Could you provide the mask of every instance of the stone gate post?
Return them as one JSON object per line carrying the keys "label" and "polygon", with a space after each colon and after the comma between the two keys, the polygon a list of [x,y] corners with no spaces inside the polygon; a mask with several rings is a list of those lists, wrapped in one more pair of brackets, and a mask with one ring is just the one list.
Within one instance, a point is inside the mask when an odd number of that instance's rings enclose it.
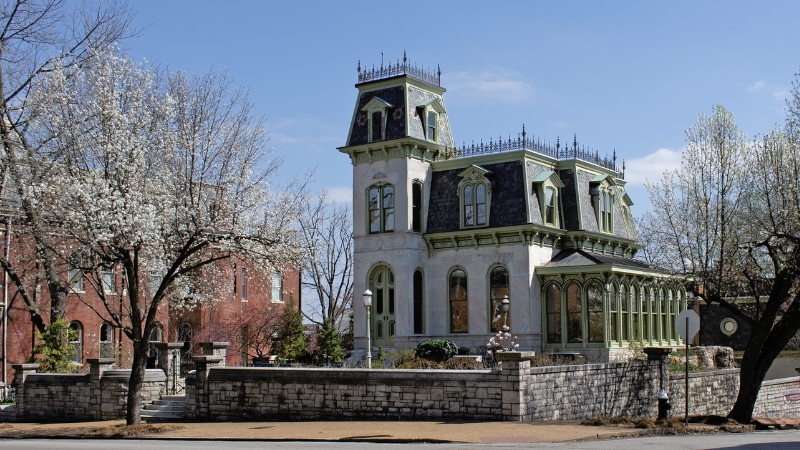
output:
{"label": "stone gate post", "polygon": [[26,377],[31,374],[36,373],[39,367],[39,363],[29,363],[27,364],[12,364],[12,368],[15,372],[14,374],[13,385],[15,393],[16,411],[17,420],[26,417],[26,408],[24,382]]}
{"label": "stone gate post", "polygon": [[210,368],[219,364],[224,358],[220,356],[204,355],[191,357],[195,364],[195,404],[196,418],[209,418],[209,393],[208,376]]}
{"label": "stone gate post", "polygon": [[504,352],[493,355],[501,363],[502,383],[502,412],[505,420],[518,421],[530,420],[530,415],[527,410],[529,393],[530,358],[534,356],[535,352]]}

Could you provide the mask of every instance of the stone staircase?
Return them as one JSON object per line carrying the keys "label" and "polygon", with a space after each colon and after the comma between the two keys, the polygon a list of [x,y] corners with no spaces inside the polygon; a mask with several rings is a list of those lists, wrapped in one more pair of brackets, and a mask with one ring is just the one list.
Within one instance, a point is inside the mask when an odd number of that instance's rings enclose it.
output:
{"label": "stone staircase", "polygon": [[162,395],[161,397],[150,404],[144,406],[141,413],[142,419],[149,422],[160,421],[182,420],[186,418],[186,400],[185,395]]}

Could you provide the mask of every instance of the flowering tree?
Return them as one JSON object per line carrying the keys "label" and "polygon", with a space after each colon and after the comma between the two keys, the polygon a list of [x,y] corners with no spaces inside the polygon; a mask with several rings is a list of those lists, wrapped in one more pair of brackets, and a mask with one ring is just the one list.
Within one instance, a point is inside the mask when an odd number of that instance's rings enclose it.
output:
{"label": "flowering tree", "polygon": [[[149,338],[160,306],[166,301],[189,307],[212,300],[216,287],[215,263],[235,256],[271,270],[298,265],[301,254],[294,229],[300,196],[295,185],[278,192],[270,190],[268,180],[278,167],[280,161],[265,161],[263,149],[266,140],[260,117],[255,116],[246,92],[233,89],[225,74],[210,74],[190,80],[184,73],[166,74],[108,51],[89,59],[79,71],[55,70],[38,85],[32,100],[37,109],[35,125],[44,138],[42,144],[60,167],[47,182],[33,185],[37,209],[54,223],[71,247],[69,255],[60,255],[87,273],[103,304],[97,312],[120,328],[133,341],[133,360],[128,396],[127,424],[139,423],[141,389],[149,347]],[[126,279],[127,296],[123,305],[106,297],[98,272],[120,267]]]}
{"label": "flowering tree", "polygon": [[[800,301],[796,296],[800,283],[800,136],[797,125],[800,118],[800,94],[796,79],[789,106],[789,114],[785,128],[780,126],[756,142],[749,142],[736,126],[730,113],[718,106],[711,116],[700,116],[695,126],[687,132],[687,146],[678,170],[665,173],[661,182],[648,186],[654,211],[645,217],[641,226],[651,261],[688,279],[692,294],[709,304],[715,303],[730,310],[737,318],[750,326],[751,334],[742,359],[738,397],[729,416],[743,424],[750,421],[757,396],[769,366],[800,328]],[[745,306],[755,300],[755,309]]]}
{"label": "flowering tree", "polygon": [[128,36],[132,14],[125,2],[102,2],[93,7],[87,3],[77,7],[64,0],[18,0],[4,2],[0,8],[0,118],[0,137],[2,144],[0,151],[0,200],[12,199],[12,211],[4,217],[8,231],[12,222],[16,222],[34,241],[31,251],[15,261],[7,255],[0,255],[0,264],[30,313],[33,324],[40,333],[45,331],[46,323],[42,316],[31,286],[39,284],[39,271],[25,266],[31,261],[37,261],[40,265],[49,296],[50,323],[63,317],[69,288],[66,275],[66,267],[58,256],[60,244],[50,232],[52,227],[33,205],[35,201],[27,187],[48,180],[56,169],[56,161],[50,158],[30,124],[32,110],[29,97],[33,85],[49,72],[58,68],[69,74],[78,69],[91,55],[92,49],[102,49]]}

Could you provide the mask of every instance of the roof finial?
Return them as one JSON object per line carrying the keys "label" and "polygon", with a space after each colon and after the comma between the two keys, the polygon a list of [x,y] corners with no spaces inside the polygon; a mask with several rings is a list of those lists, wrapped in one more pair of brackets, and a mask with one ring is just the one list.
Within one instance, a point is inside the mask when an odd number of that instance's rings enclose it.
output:
{"label": "roof finial", "polygon": [[385,66],[384,65],[384,51],[381,51],[381,56],[382,58],[381,63],[381,67]]}
{"label": "roof finial", "polygon": [[360,58],[358,61],[358,65],[357,70],[360,75],[361,71]]}
{"label": "roof finial", "polygon": [[407,62],[406,50],[404,48],[404,56],[403,60],[404,64],[404,66]]}
{"label": "roof finial", "polygon": [[441,73],[440,66],[441,65],[437,64],[437,76],[440,81],[441,75]]}
{"label": "roof finial", "polygon": [[577,141],[576,134],[574,134],[573,143],[573,149],[577,148]]}
{"label": "roof finial", "polygon": [[557,136],[556,150],[558,151],[560,148],[560,136]]}
{"label": "roof finial", "polygon": [[526,134],[525,126],[523,122],[522,127],[522,137],[523,143],[525,142]]}

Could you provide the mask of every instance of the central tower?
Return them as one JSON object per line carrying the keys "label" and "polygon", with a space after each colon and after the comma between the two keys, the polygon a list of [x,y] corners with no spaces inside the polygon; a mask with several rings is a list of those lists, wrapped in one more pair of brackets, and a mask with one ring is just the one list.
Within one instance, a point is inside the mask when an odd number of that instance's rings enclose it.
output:
{"label": "central tower", "polygon": [[453,140],[443,96],[445,89],[440,86],[440,69],[434,73],[412,65],[404,54],[402,62],[365,70],[358,64],[358,94],[345,146],[338,149],[350,157],[353,167],[354,303],[356,348],[366,349],[365,309],[361,307],[361,293],[370,288],[373,294],[371,329],[374,347],[404,347],[418,335],[426,334],[427,314],[423,283],[428,250],[423,234],[426,227],[426,205],[430,194],[431,162],[455,156]]}

